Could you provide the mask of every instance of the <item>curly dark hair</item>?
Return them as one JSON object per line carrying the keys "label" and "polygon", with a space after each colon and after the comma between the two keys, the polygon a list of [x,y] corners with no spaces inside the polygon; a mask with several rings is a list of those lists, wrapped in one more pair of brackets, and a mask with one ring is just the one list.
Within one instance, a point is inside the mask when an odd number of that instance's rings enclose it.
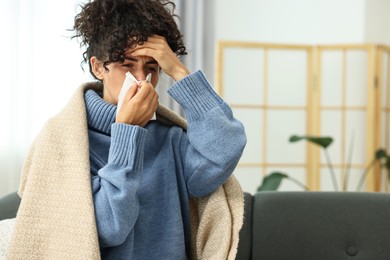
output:
{"label": "curly dark hair", "polygon": [[92,70],[89,60],[92,56],[96,56],[99,60],[103,61],[104,68],[108,70],[106,66],[114,62],[124,62],[126,50],[133,48],[138,44],[142,45],[146,41],[149,36],[156,35],[163,36],[172,50],[179,56],[187,54],[183,41],[182,36],[175,21],[176,14],[174,14],[175,4],[168,0],[95,0],[87,3],[81,6],[81,11],[75,16],[73,29],[76,34],[71,38],[80,38],[80,47],[86,47],[86,51],[83,54],[83,63],[88,63],[91,74],[96,78]]}

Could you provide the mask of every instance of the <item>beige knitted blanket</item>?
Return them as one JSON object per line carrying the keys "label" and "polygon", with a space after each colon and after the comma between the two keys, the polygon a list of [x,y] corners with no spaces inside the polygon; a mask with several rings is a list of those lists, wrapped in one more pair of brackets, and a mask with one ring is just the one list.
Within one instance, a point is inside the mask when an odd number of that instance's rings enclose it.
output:
{"label": "beige knitted blanket", "polygon": [[[22,198],[7,259],[100,259],[98,239],[94,213],[89,164],[89,154],[86,109],[84,99],[84,92],[91,88],[97,89],[101,87],[95,83],[87,83],[79,88],[69,102],[62,111],[48,122],[33,143],[23,168],[19,190],[19,194]],[[191,215],[192,259],[234,259],[237,251],[238,235],[243,219],[243,196],[240,186],[235,178],[231,176],[224,185],[208,197],[191,201]],[[185,121],[166,108],[160,106],[157,112],[157,120],[186,127]]]}

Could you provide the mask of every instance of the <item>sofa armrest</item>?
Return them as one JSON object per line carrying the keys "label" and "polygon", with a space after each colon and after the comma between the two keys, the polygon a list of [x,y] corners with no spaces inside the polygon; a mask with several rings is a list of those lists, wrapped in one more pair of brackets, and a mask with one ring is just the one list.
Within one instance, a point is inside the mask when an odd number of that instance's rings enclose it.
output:
{"label": "sofa armrest", "polygon": [[236,260],[246,260],[251,259],[252,241],[252,215],[253,201],[253,197],[250,193],[244,192],[244,214],[243,225],[240,231],[239,238],[238,250],[237,253]]}
{"label": "sofa armrest", "polygon": [[20,201],[21,200],[19,196],[18,196],[16,192],[13,192],[1,198],[0,199],[0,220],[12,218],[15,218],[19,207]]}

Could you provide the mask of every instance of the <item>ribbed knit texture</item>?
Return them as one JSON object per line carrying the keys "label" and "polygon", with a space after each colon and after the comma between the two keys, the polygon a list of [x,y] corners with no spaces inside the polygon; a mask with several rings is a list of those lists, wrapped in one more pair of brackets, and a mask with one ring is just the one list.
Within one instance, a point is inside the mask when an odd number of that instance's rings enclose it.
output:
{"label": "ribbed knit texture", "polygon": [[88,123],[92,128],[96,129],[100,129],[104,132],[110,134],[111,132],[111,126],[115,121],[116,106],[110,105],[105,102],[101,102],[101,97],[96,93],[92,90],[88,90],[85,94],[85,102],[90,104],[91,109],[87,109],[87,113]]}
{"label": "ribbed knit texture", "polygon": [[197,73],[193,73],[191,77],[187,77],[178,82],[168,90],[168,93],[187,111],[186,115],[186,119],[190,122],[195,120],[207,112],[211,109],[223,102],[223,100],[210,88],[204,88],[205,84],[207,87],[209,84],[204,75],[204,74],[199,71]]}
{"label": "ribbed knit texture", "polygon": [[[91,88],[101,92],[100,85],[88,84],[79,89],[64,110],[47,124],[34,142],[24,167],[19,193],[22,197],[10,250],[9,259],[96,259],[100,258],[93,203],[88,151],[87,115],[84,102],[84,90]],[[232,176],[220,188],[210,196],[192,200],[191,209],[191,230],[193,250],[191,254],[194,259],[234,259],[238,242],[238,233],[242,224],[243,202],[242,192],[236,179]],[[158,109],[164,113],[156,114],[166,125],[175,115],[170,116],[166,109]],[[194,114],[191,118],[204,117],[200,114],[209,110],[204,108],[194,109]],[[128,159],[116,161],[113,157],[114,164],[123,165],[131,165],[133,161]],[[132,140],[138,140],[141,144],[144,137],[140,134]],[[130,153],[128,157],[137,156],[137,152]],[[116,131],[112,126],[111,131],[112,137]],[[221,104],[222,111],[227,109]],[[180,119],[176,123],[183,124]],[[158,199],[157,193],[153,198]],[[146,166],[139,165],[134,168]]]}
{"label": "ribbed knit texture", "polygon": [[143,160],[140,158],[143,158],[143,149],[128,149],[129,147],[133,148],[144,144],[147,132],[142,129],[138,131],[134,131],[134,129],[128,129],[127,125],[121,124],[113,124],[112,127],[112,131],[117,133],[117,136],[120,136],[122,138],[112,139],[111,145],[112,149],[109,155],[109,160],[119,165],[132,165],[132,168],[138,170],[143,169]]}

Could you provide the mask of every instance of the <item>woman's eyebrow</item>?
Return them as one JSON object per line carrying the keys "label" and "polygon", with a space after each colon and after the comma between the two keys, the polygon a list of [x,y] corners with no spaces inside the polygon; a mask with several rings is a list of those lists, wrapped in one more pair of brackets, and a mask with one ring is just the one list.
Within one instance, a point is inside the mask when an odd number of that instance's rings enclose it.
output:
{"label": "woman's eyebrow", "polygon": [[158,64],[158,62],[157,61],[153,59],[154,60],[150,60],[145,63],[147,64]]}
{"label": "woman's eyebrow", "polygon": [[[140,60],[134,57],[125,57],[125,60],[128,60],[133,62],[137,62]],[[158,64],[156,60],[152,59],[148,61],[147,60],[146,64]]]}
{"label": "woman's eyebrow", "polygon": [[125,60],[133,61],[134,62],[138,62],[138,59],[137,59],[133,57],[125,57]]}

